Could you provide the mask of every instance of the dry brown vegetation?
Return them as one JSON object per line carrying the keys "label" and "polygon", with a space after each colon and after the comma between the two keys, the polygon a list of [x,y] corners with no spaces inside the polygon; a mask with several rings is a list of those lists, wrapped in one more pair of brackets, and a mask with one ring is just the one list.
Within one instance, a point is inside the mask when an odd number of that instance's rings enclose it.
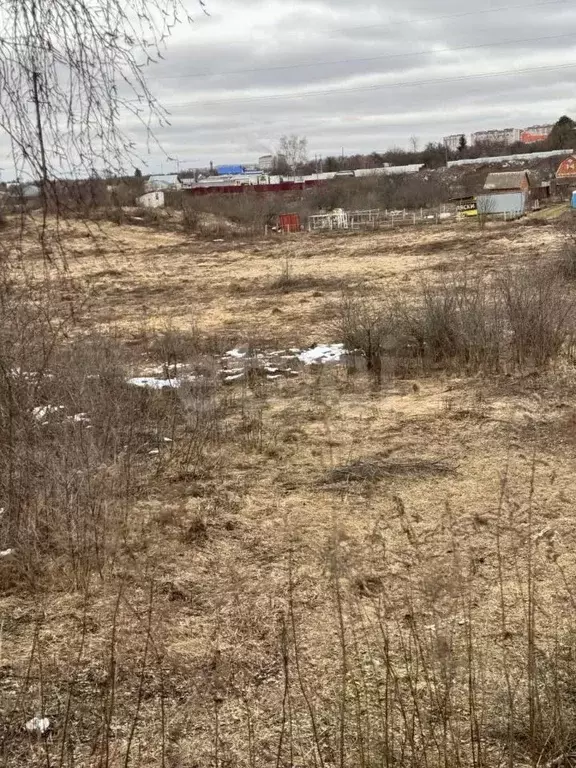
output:
{"label": "dry brown vegetation", "polygon": [[[488,225],[482,233],[466,224],[353,235],[309,236],[226,242],[126,225],[62,223],[50,259],[35,245],[33,223],[27,222],[21,260],[5,260],[0,288],[0,758],[5,766],[184,767],[195,766],[429,766],[560,765],[576,740],[575,526],[576,386],[573,357],[575,287],[558,265],[565,239],[557,229]],[[240,381],[222,382],[220,357],[228,348],[281,349],[342,341],[357,351],[342,364],[302,367],[298,375],[267,380],[253,355],[240,363],[247,373]],[[153,390],[127,384],[127,376],[175,377],[192,368],[197,376],[177,389]],[[21,241],[14,221],[3,232],[5,253]],[[25,729],[34,716],[50,719],[44,736]]]}

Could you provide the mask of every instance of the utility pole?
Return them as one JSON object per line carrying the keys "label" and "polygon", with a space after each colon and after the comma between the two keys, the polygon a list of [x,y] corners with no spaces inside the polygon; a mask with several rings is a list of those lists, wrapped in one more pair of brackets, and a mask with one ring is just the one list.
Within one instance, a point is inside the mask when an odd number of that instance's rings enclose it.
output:
{"label": "utility pole", "polygon": [[[40,104],[39,85],[40,73],[34,70],[32,74],[33,100],[35,108],[37,133],[39,142],[41,165],[41,170],[43,186],[47,183],[47,166],[43,132],[42,128]],[[45,189],[43,193],[45,195]]]}
{"label": "utility pole", "polygon": [[48,173],[40,104],[40,85],[39,83],[41,75],[35,68],[32,72],[32,93],[35,110],[36,120],[36,127],[39,145],[41,168],[41,183],[42,213],[43,217],[40,235],[40,240],[43,256],[48,262],[52,262],[46,243],[48,208]]}

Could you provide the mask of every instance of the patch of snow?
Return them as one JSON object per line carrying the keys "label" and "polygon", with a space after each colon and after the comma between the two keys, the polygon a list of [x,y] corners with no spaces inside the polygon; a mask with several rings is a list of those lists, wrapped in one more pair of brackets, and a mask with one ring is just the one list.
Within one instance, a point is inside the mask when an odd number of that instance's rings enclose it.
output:
{"label": "patch of snow", "polygon": [[159,453],[159,449],[153,449],[148,452],[150,456],[151,455],[158,455]]}
{"label": "patch of snow", "polygon": [[345,350],[344,345],[340,343],[341,344],[319,345],[315,347],[301,352],[297,355],[298,360],[307,365],[318,363],[322,364],[332,362],[339,362],[344,355],[347,354],[347,350]]}
{"label": "patch of snow", "polygon": [[280,375],[267,375],[267,380],[272,381],[277,380],[282,378],[282,376]]}
{"label": "patch of snow", "polygon": [[241,348],[235,348],[225,353],[226,357],[231,357],[237,359],[242,359],[246,357],[247,355],[247,350],[239,349]]}
{"label": "patch of snow", "polygon": [[71,420],[77,423],[89,423],[90,419],[89,415],[86,413],[77,413],[77,414],[72,415]]}
{"label": "patch of snow", "polygon": [[46,734],[50,728],[50,720],[45,717],[42,718],[38,717],[34,717],[27,722],[25,726],[27,731],[31,733],[36,733],[42,735]]}
{"label": "patch of snow", "polygon": [[179,379],[161,379],[153,377],[137,377],[133,378],[127,379],[127,383],[138,387],[159,390],[169,388],[178,388],[181,383]]}
{"label": "patch of snow", "polygon": [[43,406],[38,406],[33,408],[32,413],[34,417],[40,422],[47,423],[43,421],[47,416],[54,415],[61,411],[65,408],[64,406],[48,405]]}
{"label": "patch of snow", "polygon": [[164,437],[163,440],[166,443],[172,443],[173,441],[172,439],[168,437]]}
{"label": "patch of snow", "polygon": [[14,549],[10,548],[5,550],[0,551],[0,558],[7,557],[13,554],[14,553]]}
{"label": "patch of snow", "polygon": [[225,377],[224,380],[226,382],[231,382],[243,379],[244,377],[244,373],[239,373],[241,374],[230,375]]}

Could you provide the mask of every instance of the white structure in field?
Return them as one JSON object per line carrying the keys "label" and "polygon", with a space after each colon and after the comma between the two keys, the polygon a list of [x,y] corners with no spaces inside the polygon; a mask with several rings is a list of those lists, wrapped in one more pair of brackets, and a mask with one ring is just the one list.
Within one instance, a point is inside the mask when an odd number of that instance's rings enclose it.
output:
{"label": "white structure in field", "polygon": [[157,190],[146,193],[137,199],[137,204],[142,207],[149,208],[156,208],[163,207],[165,202],[164,199],[164,191],[160,190]]}
{"label": "white structure in field", "polygon": [[348,229],[349,224],[347,212],[340,208],[337,208],[329,213],[312,215],[308,217],[308,225],[309,231],[315,231],[321,229]]}

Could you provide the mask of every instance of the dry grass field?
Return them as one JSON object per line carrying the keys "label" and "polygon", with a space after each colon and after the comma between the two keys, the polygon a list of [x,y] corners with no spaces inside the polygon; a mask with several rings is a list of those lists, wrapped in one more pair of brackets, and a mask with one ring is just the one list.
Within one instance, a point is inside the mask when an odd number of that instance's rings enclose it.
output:
{"label": "dry grass field", "polygon": [[[50,264],[32,244],[9,270],[2,307],[2,504],[0,550],[0,753],[4,766],[243,767],[508,766],[562,764],[576,744],[576,472],[576,376],[572,354],[574,284],[557,268],[565,237],[556,226],[490,225],[483,231],[463,223],[357,234],[287,236],[280,239],[214,241],[137,227],[62,223],[59,252]],[[262,375],[261,354],[342,342],[346,327],[365,338],[364,310],[393,305],[409,309],[436,288],[444,292],[435,312],[454,298],[446,289],[465,280],[498,285],[521,320],[501,332],[513,344],[529,322],[542,335],[553,322],[562,342],[547,356],[526,341],[523,354],[486,356],[475,342],[452,356],[429,356],[431,334],[406,365],[407,346],[395,335],[392,344],[375,319],[383,365],[371,371],[369,354],[346,357],[341,363],[306,365],[278,353],[280,375]],[[128,384],[127,376],[178,377],[187,372],[183,385],[160,390]],[[533,287],[505,294],[519,270],[546,290],[535,303]],[[35,717],[49,719],[45,733],[25,724]],[[343,318],[348,297],[361,297],[349,315]],[[247,352],[236,360],[224,354],[235,347]],[[497,294],[478,293],[484,307]],[[472,305],[456,304],[458,318]],[[227,375],[234,364],[244,375]]]}

